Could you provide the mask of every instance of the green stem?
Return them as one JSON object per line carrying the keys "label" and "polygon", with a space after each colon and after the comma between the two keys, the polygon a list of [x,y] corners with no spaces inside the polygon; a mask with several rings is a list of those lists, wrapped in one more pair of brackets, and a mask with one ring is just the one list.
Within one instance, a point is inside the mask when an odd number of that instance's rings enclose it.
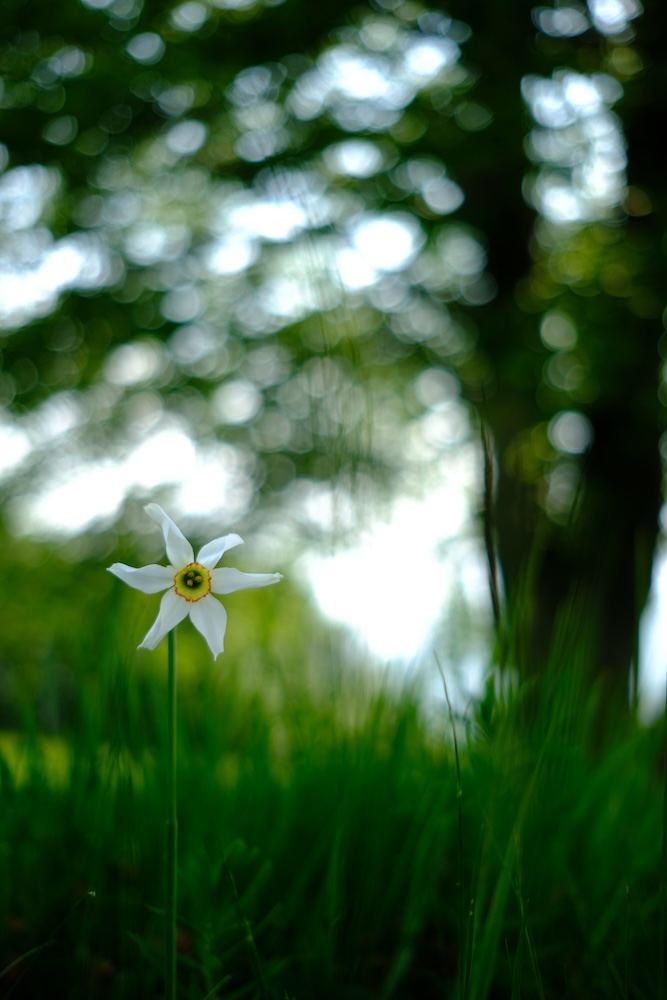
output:
{"label": "green stem", "polygon": [[[458,959],[459,993],[461,1000],[467,1000],[469,989],[469,964],[466,960],[464,967],[464,954],[466,954],[465,913],[466,908],[464,874],[464,847],[462,806],[463,794],[456,728],[444,671],[436,654],[434,652],[435,659],[443,684],[453,738],[456,771],[457,805],[458,863]],[[472,899],[468,919],[468,933],[467,940],[470,945],[472,938],[472,921],[474,913],[474,905]]]}
{"label": "green stem", "polygon": [[176,780],[176,682],[175,629],[168,632],[168,699],[167,794],[166,851],[166,887],[167,891],[166,908],[166,1000],[175,1000],[177,979],[176,974],[176,925],[177,903],[177,844],[178,834]]}

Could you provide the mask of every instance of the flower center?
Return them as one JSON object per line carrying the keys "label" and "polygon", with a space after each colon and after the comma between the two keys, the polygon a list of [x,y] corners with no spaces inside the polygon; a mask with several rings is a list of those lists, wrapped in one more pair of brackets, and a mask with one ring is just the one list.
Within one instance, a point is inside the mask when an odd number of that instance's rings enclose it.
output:
{"label": "flower center", "polygon": [[208,569],[198,563],[192,562],[177,573],[174,578],[175,592],[187,601],[195,602],[206,596],[211,591],[211,575]]}

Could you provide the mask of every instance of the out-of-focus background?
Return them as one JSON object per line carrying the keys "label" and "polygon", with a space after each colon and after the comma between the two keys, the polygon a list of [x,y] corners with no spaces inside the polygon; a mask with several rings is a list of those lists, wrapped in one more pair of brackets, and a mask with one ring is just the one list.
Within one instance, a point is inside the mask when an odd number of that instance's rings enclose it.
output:
{"label": "out-of-focus background", "polygon": [[[497,554],[499,600],[524,639],[502,655],[520,675],[540,671],[554,630],[575,596],[594,637],[592,668],[617,704],[636,699],[640,663],[647,714],[662,681],[667,654],[664,571],[659,548],[664,423],[665,185],[654,142],[665,121],[664,11],[630,0],[536,3],[299,0],[144,0],[9,0],[3,5],[0,49],[0,463],[3,572],[0,651],[0,715],[10,723],[17,690],[30,681],[32,696],[54,706],[67,683],[71,645],[101,641],[104,609],[126,599],[102,568],[118,558],[134,564],[162,559],[160,539],[141,511],[144,502],[159,501],[196,541],[233,529],[248,539],[237,561],[244,569],[285,572],[282,593],[250,600],[276,601],[276,618],[334,621],[338,643],[352,639],[377,666],[394,663],[403,678],[420,663],[432,679],[436,649],[463,698],[480,689],[494,639],[488,555]],[[150,622],[156,603],[132,593],[125,606],[144,616],[122,640],[129,651]],[[234,656],[251,656],[252,636],[230,617]]]}
{"label": "out-of-focus background", "polygon": [[171,803],[165,648],[136,650],[160,604],[105,572],[110,563],[166,563],[163,538],[142,507],[159,502],[197,546],[232,530],[246,540],[223,561],[244,571],[284,573],[280,585],[224,596],[229,618],[224,655],[215,660],[188,620],[177,628],[178,995],[181,1000],[436,1000],[666,998],[667,857],[664,688],[667,659],[667,562],[662,552],[667,366],[667,185],[657,145],[667,129],[667,3],[612,0],[1,0],[0,5],[0,994],[19,1000],[163,998],[165,959],[165,818]]}

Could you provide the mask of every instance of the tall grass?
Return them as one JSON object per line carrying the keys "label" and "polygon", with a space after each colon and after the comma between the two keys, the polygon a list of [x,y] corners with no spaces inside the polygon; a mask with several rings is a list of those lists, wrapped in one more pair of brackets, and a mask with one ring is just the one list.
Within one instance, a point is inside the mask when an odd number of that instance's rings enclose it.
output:
{"label": "tall grass", "polygon": [[[200,653],[198,638],[184,632],[180,660],[178,779],[179,824],[178,995],[185,999],[355,1000],[402,998],[648,998],[658,997],[661,961],[662,730],[642,728],[632,720],[601,742],[597,722],[603,692],[585,682],[585,644],[557,640],[550,668],[539,684],[514,690],[490,684],[485,701],[457,720],[456,755],[444,700],[436,726],[426,722],[416,690],[396,695],[335,660],[336,643],[313,664],[296,642],[278,657],[268,631],[257,639],[256,655],[272,673],[272,683],[248,685],[240,648],[215,670]],[[166,724],[166,654],[125,654],[108,642],[92,672],[82,660],[67,729],[45,739],[30,707],[24,706],[22,727],[0,738],[0,996],[49,997],[163,997],[164,917],[163,851]],[[107,625],[107,634],[124,634],[121,620]]]}

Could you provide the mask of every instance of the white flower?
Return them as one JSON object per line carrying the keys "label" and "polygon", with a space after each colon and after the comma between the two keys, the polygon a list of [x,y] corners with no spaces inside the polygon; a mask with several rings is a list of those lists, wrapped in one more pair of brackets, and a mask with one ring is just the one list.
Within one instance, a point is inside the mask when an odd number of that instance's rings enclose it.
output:
{"label": "white flower", "polygon": [[227,594],[243,589],[264,587],[282,580],[282,574],[257,574],[245,573],[233,568],[215,568],[224,552],[244,542],[237,534],[231,534],[217,538],[202,547],[195,560],[193,548],[180,530],[159,505],[152,503],[145,507],[146,512],[162,529],[171,566],[152,565],[136,568],[117,562],[107,569],[130,586],[149,594],[167,590],[162,599],[158,617],[138,648],[153,649],[165,635],[188,615],[208,644],[215,659],[223,651],[227,614],[222,604],[213,598],[211,594]]}

